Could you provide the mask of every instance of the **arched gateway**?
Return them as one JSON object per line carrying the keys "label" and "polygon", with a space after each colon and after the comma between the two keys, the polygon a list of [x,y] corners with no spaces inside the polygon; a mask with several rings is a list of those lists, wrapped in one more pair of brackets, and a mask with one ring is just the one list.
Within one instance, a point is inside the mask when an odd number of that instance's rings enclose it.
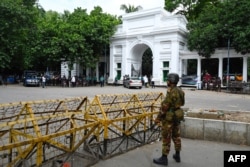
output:
{"label": "arched gateway", "polygon": [[[143,65],[142,62],[142,56],[146,49],[150,48],[152,52],[152,76],[155,80],[155,85],[166,85],[166,77],[169,72],[176,72],[181,76],[186,75],[189,67],[187,61],[190,59],[196,59],[196,74],[200,80],[201,78],[201,60],[204,59],[195,52],[190,52],[187,48],[187,44],[186,37],[187,31],[186,27],[187,21],[185,17],[181,15],[174,15],[161,8],[155,8],[148,10],[144,10],[123,15],[122,19],[123,23],[117,27],[117,31],[111,39],[110,51],[109,74],[108,82],[113,83],[116,77],[117,77],[121,84],[124,75],[135,76],[139,76],[143,73],[141,70]],[[243,70],[242,68],[243,81],[247,81],[247,59],[250,55],[245,55],[245,56],[235,53],[233,50],[229,52],[226,48],[221,50],[217,50],[211,58],[218,59],[218,69],[217,75],[222,79],[225,67],[223,67],[223,59],[234,57],[243,58]]]}

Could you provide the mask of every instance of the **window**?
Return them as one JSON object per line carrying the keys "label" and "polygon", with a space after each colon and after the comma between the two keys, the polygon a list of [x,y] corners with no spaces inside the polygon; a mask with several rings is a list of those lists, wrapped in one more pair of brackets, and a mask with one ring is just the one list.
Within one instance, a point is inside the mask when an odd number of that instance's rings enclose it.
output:
{"label": "window", "polygon": [[167,76],[169,72],[169,61],[164,61],[163,64],[163,72],[162,70],[163,74],[163,81],[166,82],[167,80]]}
{"label": "window", "polygon": [[116,76],[119,81],[121,77],[121,63],[117,63],[117,68],[116,73],[117,71],[117,76]]}
{"label": "window", "polygon": [[121,63],[117,63],[117,68],[120,68],[121,70]]}
{"label": "window", "polygon": [[164,63],[163,61],[163,68],[168,68],[169,66],[169,61],[165,61]]}

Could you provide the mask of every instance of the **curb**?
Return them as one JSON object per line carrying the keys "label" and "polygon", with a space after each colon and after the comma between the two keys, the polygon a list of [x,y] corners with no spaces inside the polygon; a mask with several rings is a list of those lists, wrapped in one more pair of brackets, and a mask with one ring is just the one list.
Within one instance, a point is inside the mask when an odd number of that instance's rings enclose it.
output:
{"label": "curb", "polygon": [[231,121],[219,120],[203,119],[197,118],[185,117],[185,121],[181,123],[181,136],[185,138],[212,141],[228,143],[233,144],[243,145],[247,145],[250,146],[250,123],[239,122]]}

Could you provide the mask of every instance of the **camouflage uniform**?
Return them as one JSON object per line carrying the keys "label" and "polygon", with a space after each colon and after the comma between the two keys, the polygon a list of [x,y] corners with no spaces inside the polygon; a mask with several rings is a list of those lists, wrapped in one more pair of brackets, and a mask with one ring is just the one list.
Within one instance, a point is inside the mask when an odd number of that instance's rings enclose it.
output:
{"label": "camouflage uniform", "polygon": [[171,143],[171,139],[172,137],[175,147],[176,152],[181,150],[181,146],[180,127],[180,119],[176,117],[175,112],[176,110],[180,109],[180,107],[184,105],[184,92],[179,88],[175,86],[176,87],[172,87],[168,88],[166,97],[162,103],[162,120],[161,118],[162,126],[162,154],[164,155],[168,155],[170,150]]}
{"label": "camouflage uniform", "polygon": [[161,110],[158,115],[155,121],[158,124],[161,120],[162,126],[162,156],[159,158],[154,158],[153,161],[154,163],[162,165],[168,165],[168,156],[170,149],[171,142],[171,138],[172,138],[174,143],[176,152],[176,153],[172,155],[176,162],[181,162],[180,153],[181,148],[180,127],[180,123],[184,118],[184,113],[182,109],[180,107],[184,105],[185,101],[184,97],[185,95],[183,91],[179,88],[176,86],[179,80],[179,75],[176,73],[169,73],[168,76],[167,84],[168,86],[167,93],[165,98],[161,104]]}

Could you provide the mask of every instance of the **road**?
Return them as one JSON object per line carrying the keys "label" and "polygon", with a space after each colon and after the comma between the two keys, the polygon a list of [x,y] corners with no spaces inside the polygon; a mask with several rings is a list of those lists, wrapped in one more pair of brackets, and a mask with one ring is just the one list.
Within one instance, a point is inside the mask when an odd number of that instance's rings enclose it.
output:
{"label": "road", "polygon": [[[77,97],[83,97],[88,96],[91,100],[95,95],[106,94],[136,94],[142,92],[161,92],[166,93],[166,87],[157,87],[154,89],[151,88],[133,89],[124,88],[123,86],[108,86],[100,87],[99,85],[95,86],[84,87],[66,88],[59,87],[49,86],[45,88],[39,87],[25,87],[21,85],[10,85],[6,86],[0,86],[0,104],[7,103],[25,101],[41,100],[56,99],[61,99]],[[219,92],[203,90],[199,90],[187,88],[182,88],[185,92],[186,99],[185,108],[194,109],[212,109],[232,111],[250,111],[250,95],[242,94],[238,94],[226,93],[225,91]]]}

